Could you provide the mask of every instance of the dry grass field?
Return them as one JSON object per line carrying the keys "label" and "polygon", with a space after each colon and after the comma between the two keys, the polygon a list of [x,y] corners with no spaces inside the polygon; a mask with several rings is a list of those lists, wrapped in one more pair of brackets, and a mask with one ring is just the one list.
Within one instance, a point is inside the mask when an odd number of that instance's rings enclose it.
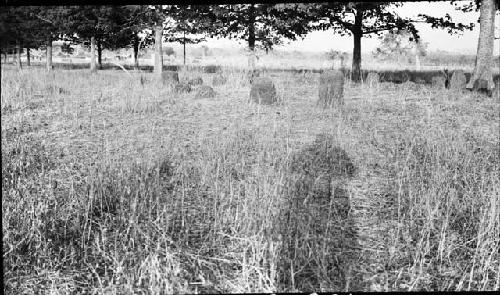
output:
{"label": "dry grass field", "polygon": [[[271,107],[248,103],[250,86],[245,73],[224,68],[229,83],[214,87],[216,98],[195,100],[195,93],[177,94],[153,80],[153,74],[107,70],[92,75],[86,70],[56,70],[50,73],[34,67],[18,71],[10,66],[1,66],[2,233],[4,288],[5,294],[68,293],[131,294],[144,291],[153,294],[166,293],[332,291],[496,290],[500,289],[500,104],[493,98],[469,92],[463,93],[410,82],[401,84],[383,83],[377,88],[346,82],[344,109],[323,109],[316,107],[319,73],[270,72],[281,103]],[[210,86],[214,74],[180,70],[180,81],[199,75]]]}

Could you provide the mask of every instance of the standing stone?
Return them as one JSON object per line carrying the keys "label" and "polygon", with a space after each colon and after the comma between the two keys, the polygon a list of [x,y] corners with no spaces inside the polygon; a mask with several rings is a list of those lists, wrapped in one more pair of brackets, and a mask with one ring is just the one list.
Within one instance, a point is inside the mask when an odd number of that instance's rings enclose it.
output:
{"label": "standing stone", "polygon": [[178,73],[174,71],[163,71],[161,74],[161,80],[163,84],[174,85],[180,82],[179,81]]}
{"label": "standing stone", "polygon": [[212,98],[214,98],[216,94],[212,87],[206,85],[202,85],[198,90],[195,96],[195,99]]}
{"label": "standing stone", "polygon": [[441,89],[441,88],[445,88],[446,78],[442,76],[436,76],[432,77],[432,85]]}
{"label": "standing stone", "polygon": [[324,108],[335,106],[342,106],[344,103],[344,76],[342,72],[337,70],[323,72],[320,76],[319,87],[319,99],[316,104]]}
{"label": "standing stone", "polygon": [[219,74],[213,77],[212,85],[214,86],[217,86],[222,85],[227,83],[227,78],[222,75],[223,74]]}
{"label": "standing stone", "polygon": [[466,77],[463,70],[457,70],[452,73],[452,74],[449,85],[449,88],[455,90],[462,90],[466,88]]}
{"label": "standing stone", "polygon": [[472,89],[473,91],[487,95],[491,97],[493,94],[494,87],[493,89],[491,89],[489,88],[488,81],[484,79],[476,79],[478,80],[474,81],[473,87]]}
{"label": "standing stone", "polygon": [[499,76],[494,79],[494,83],[495,89],[494,87],[492,95],[494,99],[498,102],[500,102],[500,76]]}
{"label": "standing stone", "polygon": [[276,90],[274,84],[270,78],[266,77],[256,77],[252,84],[250,94],[250,100],[256,103],[265,105],[269,105],[273,104],[277,102],[277,95]]}
{"label": "standing stone", "polygon": [[366,81],[365,79],[365,84],[370,88],[378,87],[379,85],[380,78],[378,74],[379,73],[374,72],[370,72],[367,76]]}

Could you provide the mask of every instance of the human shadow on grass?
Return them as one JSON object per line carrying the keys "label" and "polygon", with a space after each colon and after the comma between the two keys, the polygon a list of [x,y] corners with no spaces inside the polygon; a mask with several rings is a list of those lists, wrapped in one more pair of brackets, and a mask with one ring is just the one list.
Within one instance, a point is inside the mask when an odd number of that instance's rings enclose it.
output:
{"label": "human shadow on grass", "polygon": [[289,168],[289,175],[286,188],[287,204],[283,205],[280,223],[280,233],[282,245],[278,266],[279,274],[279,290],[292,291],[353,291],[363,289],[353,269],[359,255],[358,236],[354,221],[350,212],[350,204],[346,184],[355,172],[355,168],[346,152],[342,149],[335,146],[335,141],[331,135],[320,134],[313,143],[292,156]]}

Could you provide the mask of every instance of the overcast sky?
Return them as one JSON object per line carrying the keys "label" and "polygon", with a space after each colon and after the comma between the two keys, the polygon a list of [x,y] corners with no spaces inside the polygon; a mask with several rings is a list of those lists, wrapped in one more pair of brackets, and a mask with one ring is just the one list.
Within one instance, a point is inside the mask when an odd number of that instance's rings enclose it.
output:
{"label": "overcast sky", "polygon": [[[414,24],[420,32],[421,40],[429,43],[428,50],[432,51],[439,50],[443,50],[456,53],[475,54],[477,49],[477,42],[479,34],[479,23],[477,23],[479,16],[479,12],[474,12],[465,13],[455,10],[453,5],[448,1],[436,2],[426,2],[410,2],[404,3],[402,7],[396,9],[397,13],[403,17],[415,17],[420,13],[438,17],[443,17],[447,12],[453,18],[451,20],[466,23],[476,23],[476,25],[473,31],[467,31],[461,34],[455,35],[449,35],[446,30],[436,29],[431,29],[430,25],[426,24]],[[343,51],[351,52],[353,47],[353,41],[351,36],[341,36],[333,34],[331,31],[317,31],[308,34],[304,40],[293,41],[286,45],[277,47],[282,50],[318,51],[323,52],[331,49]],[[221,39],[207,41],[207,45],[211,47],[243,47],[244,43],[233,40]],[[362,38],[362,52],[367,53],[373,51],[379,44],[379,40],[375,34],[373,38]],[[497,13],[495,20],[496,36],[500,36],[500,15]],[[500,54],[500,40],[496,39],[494,43],[494,54]]]}

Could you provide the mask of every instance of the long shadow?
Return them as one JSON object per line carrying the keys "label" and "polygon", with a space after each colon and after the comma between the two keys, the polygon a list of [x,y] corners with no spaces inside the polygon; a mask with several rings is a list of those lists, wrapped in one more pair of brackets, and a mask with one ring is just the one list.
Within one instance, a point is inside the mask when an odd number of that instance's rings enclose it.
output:
{"label": "long shadow", "polygon": [[350,212],[350,202],[345,186],[356,170],[352,162],[346,152],[340,148],[335,146],[335,142],[331,135],[320,134],[313,143],[292,156],[286,193],[288,200],[282,211],[280,223],[280,234],[282,241],[282,248],[278,265],[279,273],[279,291],[292,291],[299,290],[303,292],[314,291],[347,291],[362,290],[361,281],[356,275],[353,269],[359,256],[358,236],[354,221]]}

